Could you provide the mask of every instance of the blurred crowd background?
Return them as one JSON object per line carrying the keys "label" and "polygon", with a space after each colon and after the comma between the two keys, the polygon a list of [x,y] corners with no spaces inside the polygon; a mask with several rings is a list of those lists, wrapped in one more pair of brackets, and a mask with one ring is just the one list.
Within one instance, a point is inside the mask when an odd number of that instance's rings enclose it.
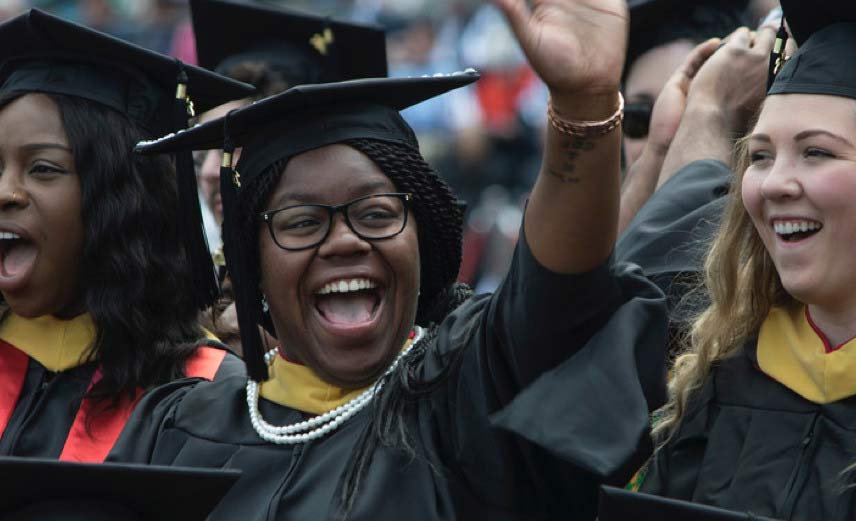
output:
{"label": "blurred crowd background", "polygon": [[[539,166],[547,91],[529,68],[501,14],[485,0],[260,0],[255,3],[293,8],[338,19],[379,24],[387,31],[390,76],[418,76],[475,67],[483,76],[473,87],[418,105],[402,113],[418,134],[424,157],[451,183],[468,208],[461,280],[473,285],[478,292],[494,290],[507,268],[520,225],[525,189],[532,185]],[[0,0],[0,19],[16,15],[26,8],[36,7],[195,64],[195,51],[186,0]],[[774,0],[753,0],[751,16],[760,18]]]}

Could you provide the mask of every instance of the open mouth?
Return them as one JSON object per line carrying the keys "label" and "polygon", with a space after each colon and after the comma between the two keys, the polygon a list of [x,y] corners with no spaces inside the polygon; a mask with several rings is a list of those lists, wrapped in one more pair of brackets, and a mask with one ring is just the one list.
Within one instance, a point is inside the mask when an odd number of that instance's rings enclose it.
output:
{"label": "open mouth", "polygon": [[16,233],[7,231],[0,231],[0,275],[4,279],[16,279],[22,277],[34,263],[37,251],[35,246],[32,241],[23,237]]}
{"label": "open mouth", "polygon": [[362,278],[354,279],[341,279],[329,282],[315,292],[315,308],[324,319],[332,324],[347,327],[354,327],[368,324],[375,319],[382,300],[381,293],[377,283],[371,280]]}
{"label": "open mouth", "polygon": [[790,220],[788,221],[777,221],[773,223],[775,233],[785,242],[797,242],[805,239],[815,234],[823,228],[822,223],[810,220]]}

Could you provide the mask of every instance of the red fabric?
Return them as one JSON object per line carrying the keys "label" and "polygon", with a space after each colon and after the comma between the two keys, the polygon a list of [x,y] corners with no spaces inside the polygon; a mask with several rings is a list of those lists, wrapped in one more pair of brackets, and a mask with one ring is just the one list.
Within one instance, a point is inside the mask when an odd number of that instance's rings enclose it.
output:
{"label": "red fabric", "polygon": [[199,347],[186,364],[186,376],[201,378],[211,381],[213,381],[216,374],[220,366],[226,355],[226,351],[219,349],[208,347]]}
{"label": "red fabric", "polygon": [[[65,461],[72,461],[96,463],[103,462],[117,440],[143,393],[139,388],[133,398],[124,397],[117,408],[102,411],[89,422],[88,417],[92,412],[93,406],[91,401],[85,399],[76,416],[59,459]],[[206,347],[200,347],[186,363],[186,376],[213,380],[226,354],[224,350]],[[101,379],[101,373],[99,369],[93,377],[90,388]]]}
{"label": "red fabric", "polygon": [[537,78],[533,70],[527,65],[521,65],[515,69],[483,72],[481,78],[475,85],[476,93],[482,112],[484,126],[491,132],[503,134],[508,132],[515,123],[520,96]]}
{"label": "red fabric", "polygon": [[808,322],[811,327],[823,343],[826,354],[836,351],[842,347],[856,338],[855,336],[842,343],[836,346],[832,346],[824,334],[816,325],[813,321],[810,314],[808,306],[805,306],[805,314]]}
{"label": "red fabric", "polygon": [[21,393],[26,376],[29,360],[28,355],[0,339],[0,435],[1,437],[14,410]]}
{"label": "red fabric", "polygon": [[[143,393],[139,388],[133,398],[123,397],[118,407],[100,411],[90,422],[89,417],[93,412],[94,406],[92,400],[84,399],[76,415],[62,452],[59,459],[63,461],[72,461],[94,463],[103,462],[118,438],[127,421]],[[101,372],[99,368],[94,375],[90,384],[89,389],[101,379]]]}

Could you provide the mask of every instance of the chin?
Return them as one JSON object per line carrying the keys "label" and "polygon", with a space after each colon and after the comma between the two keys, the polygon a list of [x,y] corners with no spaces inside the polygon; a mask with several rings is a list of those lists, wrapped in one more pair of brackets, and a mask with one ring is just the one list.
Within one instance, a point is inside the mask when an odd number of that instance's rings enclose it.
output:
{"label": "chin", "polygon": [[[326,365],[323,369],[323,374],[327,375],[327,379],[333,384],[346,389],[355,389],[369,386],[381,376],[391,362],[391,360],[373,360],[369,362],[364,360],[360,363],[354,363],[345,365],[339,364]],[[339,358],[339,362],[344,361]]]}

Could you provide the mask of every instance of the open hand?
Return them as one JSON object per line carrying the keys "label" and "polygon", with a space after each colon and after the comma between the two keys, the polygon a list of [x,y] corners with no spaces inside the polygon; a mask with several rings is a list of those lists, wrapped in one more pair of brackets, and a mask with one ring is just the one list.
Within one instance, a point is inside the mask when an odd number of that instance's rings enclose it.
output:
{"label": "open hand", "polygon": [[628,25],[627,7],[624,0],[531,0],[531,8],[526,0],[493,0],[497,7],[504,12],[531,66],[549,88],[554,101],[580,94],[614,93],[619,87],[625,55]]}
{"label": "open hand", "polygon": [[744,133],[751,117],[756,113],[765,97],[770,54],[775,40],[776,31],[774,27],[764,26],[756,33],[746,28],[738,29],[726,38],[725,43],[704,65],[699,71],[690,89],[688,101],[689,105],[699,105],[720,111],[733,135],[740,135]]}
{"label": "open hand", "polygon": [[672,75],[663,88],[653,107],[646,146],[654,149],[659,155],[664,156],[676,133],[687,105],[687,99],[692,81],[698,72],[707,60],[717,49],[720,44],[719,38],[713,38],[696,46],[683,63]]}

